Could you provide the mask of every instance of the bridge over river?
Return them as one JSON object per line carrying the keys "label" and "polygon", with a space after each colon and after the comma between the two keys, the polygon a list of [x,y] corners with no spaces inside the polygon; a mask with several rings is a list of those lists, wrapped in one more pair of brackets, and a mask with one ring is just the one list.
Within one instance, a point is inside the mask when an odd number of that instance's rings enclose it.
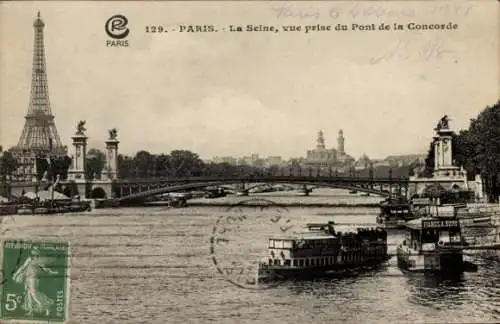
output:
{"label": "bridge over river", "polygon": [[[220,187],[230,185],[239,185],[248,188],[250,184],[283,184],[300,185],[306,194],[315,188],[321,187],[330,188],[336,188],[367,193],[388,197],[403,197],[408,195],[409,178],[405,177],[399,177],[395,178],[391,176],[382,178],[366,177],[327,176],[317,175],[300,176],[290,175],[248,175],[246,176],[227,176],[193,177],[173,179],[151,179],[117,180],[112,182],[112,195],[121,202],[127,202],[138,201],[173,192],[185,192],[201,190],[205,190],[210,187]],[[100,187],[96,187],[93,190],[94,193]]]}

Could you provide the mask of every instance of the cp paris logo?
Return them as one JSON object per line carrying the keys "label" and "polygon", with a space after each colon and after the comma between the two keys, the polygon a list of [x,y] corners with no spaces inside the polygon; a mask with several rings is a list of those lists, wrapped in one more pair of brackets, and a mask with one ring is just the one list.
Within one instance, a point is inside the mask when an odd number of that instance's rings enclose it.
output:
{"label": "cp paris logo", "polygon": [[106,21],[105,26],[105,31],[108,36],[112,39],[106,41],[106,46],[111,47],[128,47],[128,40],[122,40],[129,35],[130,31],[128,27],[128,19],[124,15],[118,14],[112,16]]}
{"label": "cp paris logo", "polygon": [[105,26],[105,30],[108,36],[115,39],[122,39],[129,35],[130,30],[127,28],[128,20],[125,16],[121,15],[114,15],[107,20]]}

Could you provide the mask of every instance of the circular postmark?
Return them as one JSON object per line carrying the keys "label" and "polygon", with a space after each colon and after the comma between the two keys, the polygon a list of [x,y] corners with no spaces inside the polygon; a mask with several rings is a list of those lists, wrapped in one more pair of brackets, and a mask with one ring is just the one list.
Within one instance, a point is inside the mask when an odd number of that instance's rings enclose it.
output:
{"label": "circular postmark", "polygon": [[228,208],[223,215],[219,216],[212,230],[210,246],[211,259],[216,269],[226,280],[240,288],[249,289],[266,289],[278,286],[281,281],[259,282],[258,276],[259,264],[264,261],[267,254],[269,238],[273,236],[294,234],[297,227],[289,216],[289,212],[287,208],[267,199],[254,198],[241,201]]}

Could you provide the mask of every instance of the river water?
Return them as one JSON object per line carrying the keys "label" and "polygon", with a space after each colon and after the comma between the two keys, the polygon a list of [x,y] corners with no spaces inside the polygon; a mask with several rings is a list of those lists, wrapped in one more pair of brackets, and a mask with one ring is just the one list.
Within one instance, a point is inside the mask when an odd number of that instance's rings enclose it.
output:
{"label": "river water", "polygon": [[[278,232],[281,225],[290,225],[293,231],[307,222],[336,220],[338,227],[352,228],[360,224],[375,224],[376,209],[355,207],[331,208],[274,208],[242,207],[238,208],[216,207],[190,207],[182,209],[159,207],[116,209],[102,209],[83,214],[48,216],[16,216],[3,219],[3,237],[69,240],[72,246],[71,290],[71,323],[313,323],[451,323],[455,322],[480,323],[500,321],[500,255],[494,252],[471,256],[479,266],[479,272],[465,274],[458,278],[440,278],[432,276],[402,274],[396,266],[395,257],[379,269],[349,278],[286,283],[266,289],[246,289],[238,286],[242,278],[219,272],[213,260],[215,259],[219,268],[242,265],[254,265],[265,255],[267,237]],[[391,232],[388,237],[390,253],[394,253],[396,244],[400,243],[402,232]],[[285,198],[269,195],[264,198],[280,203]],[[313,199],[330,201],[336,197],[322,197],[313,195]],[[371,197],[343,198],[353,202],[358,198],[362,202]],[[222,240],[210,243],[213,233]],[[234,201],[248,200],[252,197],[238,197]]]}

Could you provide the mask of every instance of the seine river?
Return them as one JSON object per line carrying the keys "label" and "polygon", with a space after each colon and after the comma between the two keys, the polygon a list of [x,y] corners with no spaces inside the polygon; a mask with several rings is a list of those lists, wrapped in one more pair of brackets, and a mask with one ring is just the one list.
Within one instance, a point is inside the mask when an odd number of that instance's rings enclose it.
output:
{"label": "seine river", "polygon": [[[337,221],[339,227],[352,228],[359,224],[375,224],[376,209],[355,207],[303,208],[292,207],[280,208],[272,206],[268,208],[189,207],[182,209],[159,207],[117,209],[101,209],[83,214],[48,216],[22,216],[8,217],[3,220],[3,237],[66,240],[72,243],[71,304],[72,323],[315,323],[480,323],[500,321],[500,253],[486,253],[472,257],[479,266],[479,272],[465,274],[458,278],[442,278],[420,275],[403,275],[397,267],[395,257],[378,269],[349,278],[287,283],[265,289],[247,289],[236,286],[243,278],[220,273],[213,262],[214,257],[219,267],[253,265],[266,255],[266,245],[268,237],[279,232],[279,226],[291,226],[293,231],[308,222]],[[323,195],[315,193],[310,197],[258,196],[276,202],[291,201],[368,202],[381,199],[371,197]],[[389,233],[390,252],[394,253],[395,247],[401,240],[402,233]],[[215,241],[211,250],[211,238],[214,232],[224,240]],[[233,197],[233,202],[247,200],[253,197]]]}

